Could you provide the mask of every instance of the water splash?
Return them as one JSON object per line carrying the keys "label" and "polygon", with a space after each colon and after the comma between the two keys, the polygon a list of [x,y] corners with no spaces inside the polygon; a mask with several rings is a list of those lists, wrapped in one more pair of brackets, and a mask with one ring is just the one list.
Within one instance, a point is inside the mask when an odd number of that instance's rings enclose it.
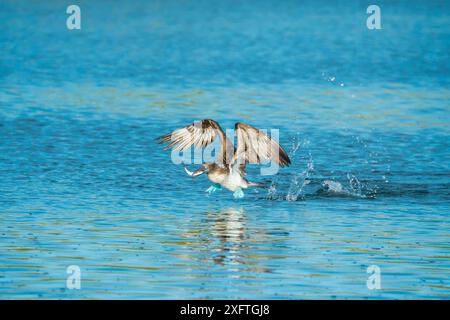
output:
{"label": "water splash", "polygon": [[325,180],[321,183],[322,187],[317,193],[324,193],[328,194],[337,195],[349,196],[359,198],[373,198],[375,194],[368,192],[366,193],[364,190],[364,186],[355,175],[349,173],[347,175],[348,183],[348,187],[344,186],[341,182],[332,180]]}
{"label": "water splash", "polygon": [[347,176],[348,181],[349,183],[349,187],[352,193],[359,196],[363,196],[361,191],[362,189],[361,183],[355,175],[353,174],[348,173]]}
{"label": "water splash", "polygon": [[268,191],[266,198],[269,200],[273,200],[278,198],[277,185],[277,179],[273,179],[269,188]]}
{"label": "water splash", "polygon": [[[334,171],[328,172],[323,175],[316,171],[312,154],[309,149],[310,141],[307,139],[300,140],[298,133],[293,139],[289,152],[291,159],[299,158],[296,162],[301,163],[306,161],[306,167],[300,172],[297,171],[287,175],[277,175],[272,178],[267,191],[266,199],[271,200],[285,200],[290,202],[295,201],[302,200],[309,197],[313,198],[322,197],[332,197],[339,196],[359,198],[374,198],[377,193],[377,185],[364,179],[364,172],[360,174],[349,171],[344,172],[336,176]],[[356,136],[356,142],[360,145],[365,145],[365,141]],[[369,165],[369,161],[372,159],[370,154],[363,161]],[[299,150],[301,150],[303,155],[299,156]]]}
{"label": "water splash", "polygon": [[294,174],[293,178],[292,178],[286,198],[287,201],[297,201],[298,197],[303,195],[303,191],[305,187],[311,182],[309,178],[310,178],[314,171],[314,163],[311,154],[309,154],[310,157],[307,163],[307,168],[299,174]]}
{"label": "water splash", "polygon": [[344,190],[342,184],[336,181],[330,180],[326,180],[322,182],[322,186],[326,189],[332,192],[338,193],[342,193]]}
{"label": "water splash", "polygon": [[[271,200],[275,200],[279,198],[278,189],[279,180],[279,176],[275,175],[272,179],[270,183],[266,197],[266,199]],[[292,142],[290,150],[288,152],[290,158],[293,159],[302,144],[302,143],[305,144],[310,142],[308,140],[304,140],[303,142],[300,140],[300,136],[297,132],[297,135],[293,138],[291,142]]]}

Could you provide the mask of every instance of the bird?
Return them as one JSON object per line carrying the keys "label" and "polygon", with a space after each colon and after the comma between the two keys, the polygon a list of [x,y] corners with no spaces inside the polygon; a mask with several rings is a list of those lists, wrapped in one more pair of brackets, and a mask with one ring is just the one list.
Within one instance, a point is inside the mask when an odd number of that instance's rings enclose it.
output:
{"label": "bird", "polygon": [[[261,184],[249,181],[246,177],[246,164],[260,164],[264,162],[271,161],[275,162],[279,167],[289,166],[292,162],[285,150],[274,140],[258,129],[250,125],[239,122],[235,124],[235,132],[237,143],[236,147],[217,122],[211,119],[204,119],[155,138],[159,144],[165,144],[165,150],[172,148],[175,151],[185,151],[193,146],[196,148],[204,148],[211,144],[218,138],[220,141],[220,147],[214,162],[203,162],[201,166],[196,170],[191,172],[183,162],[186,173],[192,177],[196,177],[207,172],[207,177],[213,184],[205,191],[210,195],[215,192],[224,188],[232,192],[235,199],[239,199],[244,197],[243,189],[251,187],[265,187]],[[234,143],[234,137],[232,139]]]}

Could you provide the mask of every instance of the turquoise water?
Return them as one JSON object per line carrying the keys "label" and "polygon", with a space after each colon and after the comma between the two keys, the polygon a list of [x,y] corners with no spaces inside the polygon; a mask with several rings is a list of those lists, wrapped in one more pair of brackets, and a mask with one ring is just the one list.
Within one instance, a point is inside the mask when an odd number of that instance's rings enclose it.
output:
{"label": "turquoise water", "polygon": [[[66,30],[66,2],[50,1],[46,3],[2,1],[0,5],[0,206],[0,297],[6,299],[28,298],[245,299],[347,299],[450,298],[450,136],[449,3],[442,1],[381,1],[382,30],[366,29],[366,1],[325,2],[229,1],[214,5],[209,1],[136,1],[113,4],[105,1],[81,1],[82,30]],[[257,166],[249,167],[249,179],[267,184],[267,188],[247,190],[243,200],[234,200],[231,193],[222,190],[209,197],[203,192],[211,185],[203,175],[192,181],[153,138],[202,118],[212,118],[231,129],[238,120],[265,129],[280,129],[280,142],[289,153],[293,164],[275,176],[260,176]],[[81,268],[81,289],[66,288],[67,267],[74,264]],[[381,290],[367,289],[367,267],[377,265],[381,271]]]}

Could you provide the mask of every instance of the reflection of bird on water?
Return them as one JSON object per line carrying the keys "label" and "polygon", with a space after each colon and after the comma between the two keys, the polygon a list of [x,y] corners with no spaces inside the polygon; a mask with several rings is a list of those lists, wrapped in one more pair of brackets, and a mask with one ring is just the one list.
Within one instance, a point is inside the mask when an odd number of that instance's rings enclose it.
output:
{"label": "reflection of bird on water", "polygon": [[263,240],[257,236],[249,234],[249,231],[246,225],[247,220],[246,213],[243,208],[229,208],[215,212],[208,213],[208,218],[214,222],[210,227],[210,234],[219,240],[219,245],[211,251],[219,253],[213,259],[215,263],[219,265],[236,266],[246,266],[246,268],[229,269],[238,273],[233,275],[238,277],[241,272],[271,272],[271,269],[260,266],[259,261],[255,258],[259,257],[254,248],[250,243]]}
{"label": "reflection of bird on water", "polygon": [[238,208],[233,207],[225,209],[208,211],[206,214],[206,219],[202,219],[197,223],[187,232],[183,234],[183,245],[188,246],[191,253],[195,252],[195,256],[186,255],[182,258],[189,260],[207,259],[211,259],[215,264],[229,268],[228,270],[233,272],[233,277],[238,276],[246,276],[241,273],[267,272],[271,272],[271,269],[263,265],[265,260],[278,256],[276,255],[268,255],[263,245],[263,252],[258,252],[262,243],[272,243],[273,239],[267,238],[271,235],[264,230],[250,233],[247,224],[248,221],[246,212],[242,207]]}
{"label": "reflection of bird on water", "polygon": [[214,163],[203,163],[202,166],[195,171],[191,172],[185,168],[186,171],[190,176],[195,177],[206,172],[210,181],[215,184],[206,191],[211,193],[223,187],[233,192],[234,198],[241,198],[245,195],[242,190],[252,186],[257,187],[263,186],[260,184],[248,181],[245,177],[246,173],[246,163],[257,164],[270,160],[273,161],[281,167],[288,166],[291,162],[286,152],[278,143],[256,128],[242,123],[236,123],[235,128],[237,140],[237,147],[235,148],[220,126],[216,121],[207,119],[200,121],[157,138],[160,143],[169,143],[166,149],[173,147],[175,150],[184,151],[193,146],[197,148],[204,148],[213,142],[218,135],[220,142],[220,148],[218,157]]}
{"label": "reflection of bird on water", "polygon": [[246,237],[245,212],[242,208],[238,209],[233,208],[229,208],[216,213],[209,213],[208,218],[212,219],[214,223],[211,227],[211,234],[219,240],[220,246],[214,250],[220,254],[214,258],[214,261],[219,264],[223,264],[225,259],[227,258],[226,254],[227,252],[237,256],[238,252],[242,248],[242,244]]}

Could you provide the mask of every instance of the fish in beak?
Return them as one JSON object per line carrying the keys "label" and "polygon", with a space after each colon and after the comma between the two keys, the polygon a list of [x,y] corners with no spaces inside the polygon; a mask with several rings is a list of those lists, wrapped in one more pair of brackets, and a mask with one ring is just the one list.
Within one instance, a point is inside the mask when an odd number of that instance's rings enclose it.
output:
{"label": "fish in beak", "polygon": [[192,177],[196,177],[202,174],[207,170],[206,166],[203,165],[197,169],[197,170],[193,172],[187,169],[186,165],[182,164],[184,165],[184,168],[187,174]]}

